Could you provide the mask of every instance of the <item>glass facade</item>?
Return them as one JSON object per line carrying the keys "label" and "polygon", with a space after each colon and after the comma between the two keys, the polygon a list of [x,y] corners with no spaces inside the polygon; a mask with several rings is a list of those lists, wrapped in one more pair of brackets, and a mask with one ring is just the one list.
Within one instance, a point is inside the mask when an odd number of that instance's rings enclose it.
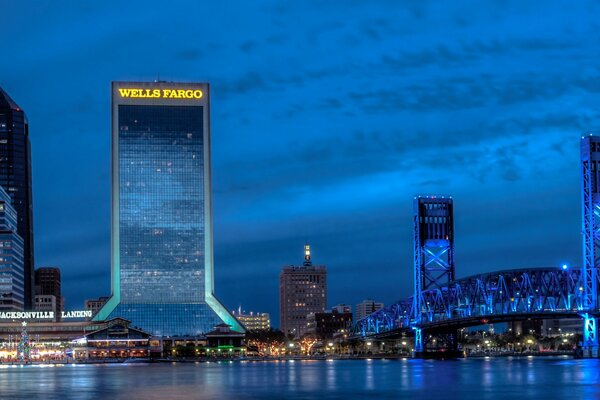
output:
{"label": "glass facade", "polygon": [[18,219],[17,232],[22,241],[23,253],[23,258],[24,304],[26,310],[33,309],[34,283],[33,221],[32,216],[33,209],[32,200],[31,171],[31,158],[28,123],[24,112],[0,87],[0,184],[6,191],[10,197]]}
{"label": "glass facade", "polygon": [[22,238],[17,233],[17,213],[11,204],[12,200],[2,187],[0,187],[0,311],[24,311],[24,273],[23,268],[24,262],[23,258],[24,250]]}
{"label": "glass facade", "polygon": [[[113,296],[98,314],[98,318],[122,317],[132,321],[132,325],[156,335],[165,336],[196,335],[211,331],[215,325],[225,322],[233,325],[237,323],[212,295],[212,259],[210,237],[210,184],[208,171],[210,159],[206,160],[208,141],[207,100],[195,105],[188,101],[183,105],[171,99],[167,100],[143,101],[138,105],[134,99],[113,106],[113,154],[113,166],[118,173],[113,172],[113,196]],[[149,90],[159,89],[164,83],[154,83]]]}

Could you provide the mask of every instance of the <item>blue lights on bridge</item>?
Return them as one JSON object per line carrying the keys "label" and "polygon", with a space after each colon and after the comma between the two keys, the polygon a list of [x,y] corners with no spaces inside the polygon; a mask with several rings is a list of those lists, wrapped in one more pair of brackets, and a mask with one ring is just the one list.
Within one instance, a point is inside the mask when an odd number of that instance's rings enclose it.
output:
{"label": "blue lights on bridge", "polygon": [[415,352],[424,352],[425,331],[444,331],[450,335],[460,328],[498,322],[505,322],[530,319],[547,319],[578,318],[583,319],[584,338],[583,342],[584,354],[589,357],[598,357],[598,319],[600,307],[598,300],[600,270],[600,137],[589,135],[581,138],[583,263],[582,268],[572,268],[566,263],[554,268],[522,269],[486,273],[457,280],[454,279],[454,249],[452,199],[438,196],[415,196],[414,235],[415,250],[414,269],[414,296],[399,301],[360,320],[353,327],[352,336],[357,338],[402,335],[415,332]]}

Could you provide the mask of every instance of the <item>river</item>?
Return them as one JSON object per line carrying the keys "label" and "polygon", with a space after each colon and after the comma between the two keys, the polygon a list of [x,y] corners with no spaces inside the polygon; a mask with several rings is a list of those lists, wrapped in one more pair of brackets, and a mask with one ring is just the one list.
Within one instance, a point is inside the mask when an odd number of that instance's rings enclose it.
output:
{"label": "river", "polygon": [[0,366],[0,399],[8,399],[274,399],[434,399],[438,400],[463,399],[505,400],[514,399],[600,399],[600,360],[575,360],[567,357],[507,358],[474,358],[449,361],[421,360],[343,360],[197,363],[73,365],[53,366]]}

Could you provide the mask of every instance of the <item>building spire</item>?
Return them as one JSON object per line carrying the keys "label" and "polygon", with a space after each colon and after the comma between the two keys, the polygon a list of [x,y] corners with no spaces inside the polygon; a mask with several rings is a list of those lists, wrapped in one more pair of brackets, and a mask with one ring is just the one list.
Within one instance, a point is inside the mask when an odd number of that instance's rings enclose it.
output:
{"label": "building spire", "polygon": [[311,266],[312,264],[311,259],[311,255],[310,246],[307,242],[304,247],[304,261],[303,265],[306,266]]}

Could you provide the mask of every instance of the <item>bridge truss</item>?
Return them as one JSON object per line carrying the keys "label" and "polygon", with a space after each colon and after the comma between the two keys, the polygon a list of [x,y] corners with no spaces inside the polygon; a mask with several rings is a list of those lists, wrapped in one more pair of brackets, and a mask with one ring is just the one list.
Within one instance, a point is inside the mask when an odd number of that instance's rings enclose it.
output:
{"label": "bridge truss", "polygon": [[578,317],[583,311],[584,293],[582,273],[580,269],[541,268],[536,269],[510,270],[481,274],[453,281],[445,286],[430,289],[421,292],[423,303],[419,310],[415,310],[413,298],[405,299],[384,308],[358,321],[353,327],[352,336],[359,337],[408,332],[418,326],[421,330],[448,327],[457,328],[522,318],[553,318]]}

